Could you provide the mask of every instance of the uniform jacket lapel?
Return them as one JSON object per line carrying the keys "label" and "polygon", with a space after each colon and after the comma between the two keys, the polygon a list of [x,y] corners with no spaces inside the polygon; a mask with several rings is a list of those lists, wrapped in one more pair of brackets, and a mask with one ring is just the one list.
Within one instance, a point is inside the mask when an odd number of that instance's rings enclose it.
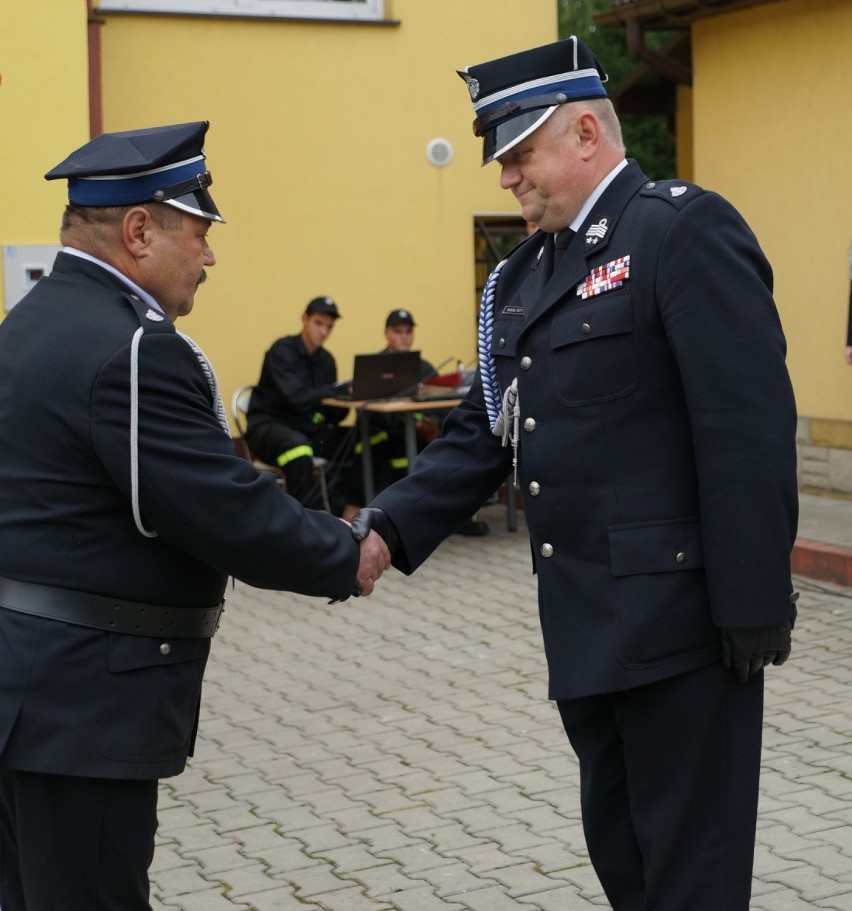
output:
{"label": "uniform jacket lapel", "polygon": [[527,283],[520,291],[527,328],[561,301],[569,305],[574,299],[575,288],[589,274],[589,259],[598,256],[608,245],[620,216],[629,201],[647,180],[636,162],[631,160],[617,176],[596,203],[564,254],[558,266],[548,281],[544,267],[550,265],[544,262],[549,246],[552,251],[552,239],[547,243],[538,276]]}

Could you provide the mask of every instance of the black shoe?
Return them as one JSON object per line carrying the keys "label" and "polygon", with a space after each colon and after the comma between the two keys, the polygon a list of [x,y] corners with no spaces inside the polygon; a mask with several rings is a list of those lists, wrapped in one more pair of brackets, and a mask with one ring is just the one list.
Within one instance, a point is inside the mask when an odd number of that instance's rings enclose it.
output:
{"label": "black shoe", "polygon": [[483,536],[488,534],[490,530],[486,522],[470,518],[464,525],[460,527],[456,533],[467,536]]}

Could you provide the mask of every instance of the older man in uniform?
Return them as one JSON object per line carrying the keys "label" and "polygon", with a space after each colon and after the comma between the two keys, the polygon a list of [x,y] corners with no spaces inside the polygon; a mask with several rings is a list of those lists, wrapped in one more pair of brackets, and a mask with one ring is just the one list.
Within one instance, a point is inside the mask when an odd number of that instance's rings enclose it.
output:
{"label": "older man in uniform", "polygon": [[212,370],[197,347],[174,328],[174,319],[191,311],[196,290],[215,258],[206,237],[211,224],[223,221],[211,197],[202,146],[206,121],[99,136],[45,175],[68,180],[69,200],[60,232],[64,248],[47,277],[0,323],[0,902],[3,911],[144,911],[150,908],[147,872],[155,847],[157,779],[181,773],[195,741],[202,678],[228,575],[261,587],[341,599],[360,588],[367,595],[389,559],[378,536],[362,537],[334,516],[306,510],[235,454]]}
{"label": "older man in uniform", "polygon": [[411,573],[498,484],[514,461],[529,529],[550,686],[570,742],[579,757],[583,819],[591,860],[615,911],[746,911],[749,901],[760,762],[764,665],[783,663],[790,651],[794,606],[789,559],[797,518],[794,398],[785,365],[785,341],[773,301],[771,269],[743,218],[721,196],[680,180],[650,181],[625,153],[618,121],[605,91],[605,71],[587,47],[572,38],[467,68],[462,74],[475,105],[474,132],[484,140],[483,162],[498,161],[502,185],[518,199],[524,218],[540,228],[499,264],[484,290],[480,329],[480,375],[466,399],[445,421],[442,437],[424,451],[412,475],[381,493],[360,519],[383,531],[398,567]]}

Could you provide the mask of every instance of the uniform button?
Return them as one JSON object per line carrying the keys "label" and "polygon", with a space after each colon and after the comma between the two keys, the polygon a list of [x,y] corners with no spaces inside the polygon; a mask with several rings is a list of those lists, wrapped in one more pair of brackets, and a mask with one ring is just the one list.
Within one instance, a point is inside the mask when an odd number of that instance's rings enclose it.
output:
{"label": "uniform button", "polygon": [[548,543],[543,543],[540,549],[541,555],[546,558],[550,558],[553,554],[554,550],[552,545]]}
{"label": "uniform button", "polygon": [[686,557],[685,553],[681,552],[677,553],[676,558],[675,558],[677,563],[683,563]]}
{"label": "uniform button", "polygon": [[498,347],[502,349],[503,347],[504,349],[506,345],[506,341],[505,338],[500,338],[498,341]]}
{"label": "uniform button", "polygon": [[529,356],[525,356],[520,360],[520,365],[521,369],[525,370],[529,370],[532,365],[532,360]]}
{"label": "uniform button", "polygon": [[171,652],[171,647],[169,643],[162,643],[159,647],[160,653],[164,656],[168,656]]}
{"label": "uniform button", "polygon": [[584,322],[581,327],[584,334],[588,334],[587,335],[591,333],[591,327],[589,323]]}
{"label": "uniform button", "polygon": [[535,419],[530,417],[524,420],[524,431],[530,432],[534,431],[536,427],[536,423]]}
{"label": "uniform button", "polygon": [[794,604],[798,601],[800,597],[800,593],[797,591],[793,591],[788,598],[789,603]]}
{"label": "uniform button", "polygon": [[656,183],[654,181],[650,181],[646,183],[645,188],[648,189],[653,189],[656,187]]}
{"label": "uniform button", "polygon": [[538,496],[541,490],[540,486],[538,482],[533,481],[529,485],[529,491],[532,496]]}

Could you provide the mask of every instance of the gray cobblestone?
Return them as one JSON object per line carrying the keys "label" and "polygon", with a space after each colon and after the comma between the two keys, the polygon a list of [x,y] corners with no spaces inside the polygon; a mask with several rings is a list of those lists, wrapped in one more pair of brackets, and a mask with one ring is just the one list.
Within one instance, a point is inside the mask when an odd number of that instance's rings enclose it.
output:
{"label": "gray cobblestone", "polygon": [[[487,507],[481,514],[493,527],[487,539],[451,538],[411,580],[391,571],[373,597],[330,607],[323,601],[241,586],[228,594],[227,616],[213,644],[196,753],[184,775],[161,783],[159,843],[152,871],[152,911],[592,911],[608,906],[587,857],[580,818],[577,765],[546,695],[546,679],[526,535],[505,533],[502,507]],[[792,660],[768,672],[762,784],[752,911],[852,910],[852,590],[800,579],[802,592]]]}

